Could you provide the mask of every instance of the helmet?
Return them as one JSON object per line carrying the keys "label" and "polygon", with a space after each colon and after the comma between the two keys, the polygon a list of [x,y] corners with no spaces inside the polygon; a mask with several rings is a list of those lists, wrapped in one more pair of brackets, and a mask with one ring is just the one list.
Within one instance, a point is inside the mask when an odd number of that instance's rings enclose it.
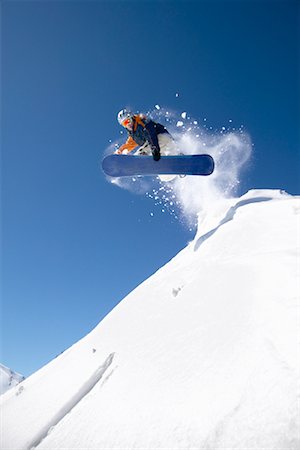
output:
{"label": "helmet", "polygon": [[122,109],[118,114],[117,118],[120,125],[123,125],[123,122],[127,119],[128,119],[132,120],[134,115],[132,112],[126,109]]}

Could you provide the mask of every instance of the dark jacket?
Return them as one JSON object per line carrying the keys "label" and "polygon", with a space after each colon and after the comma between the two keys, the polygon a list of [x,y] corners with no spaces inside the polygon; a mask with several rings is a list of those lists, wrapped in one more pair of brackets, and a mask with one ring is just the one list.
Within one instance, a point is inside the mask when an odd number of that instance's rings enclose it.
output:
{"label": "dark jacket", "polygon": [[133,129],[128,131],[129,136],[125,144],[120,147],[119,152],[121,152],[126,149],[130,152],[130,151],[134,150],[137,146],[141,146],[147,143],[150,145],[152,151],[160,151],[158,139],[158,134],[168,133],[167,129],[162,125],[155,122],[143,115],[135,115],[133,123]]}

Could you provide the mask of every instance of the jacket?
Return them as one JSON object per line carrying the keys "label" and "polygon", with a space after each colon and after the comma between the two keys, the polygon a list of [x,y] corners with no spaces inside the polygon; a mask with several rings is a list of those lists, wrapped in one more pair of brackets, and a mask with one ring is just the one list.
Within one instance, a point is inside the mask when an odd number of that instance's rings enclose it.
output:
{"label": "jacket", "polygon": [[135,115],[133,118],[133,129],[128,131],[129,136],[126,142],[118,149],[118,153],[120,153],[125,149],[130,152],[136,148],[137,146],[141,146],[147,143],[150,145],[152,151],[160,151],[158,139],[158,135],[164,133],[168,133],[167,129],[162,125],[155,122],[143,115]]}

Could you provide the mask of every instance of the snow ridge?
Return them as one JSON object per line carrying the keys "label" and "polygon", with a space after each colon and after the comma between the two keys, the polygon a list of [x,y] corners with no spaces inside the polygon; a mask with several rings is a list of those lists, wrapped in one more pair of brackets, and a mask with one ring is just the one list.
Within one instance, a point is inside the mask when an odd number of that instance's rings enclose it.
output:
{"label": "snow ridge", "polygon": [[201,236],[195,241],[194,250],[197,251],[202,243],[209,238],[215,233],[216,233],[221,226],[227,223],[233,219],[238,209],[239,208],[246,205],[253,203],[264,202],[269,201],[273,199],[272,196],[266,197],[268,196],[263,196],[265,197],[257,197],[249,199],[245,199],[238,202],[227,211],[225,217],[221,220],[217,226],[203,235]]}

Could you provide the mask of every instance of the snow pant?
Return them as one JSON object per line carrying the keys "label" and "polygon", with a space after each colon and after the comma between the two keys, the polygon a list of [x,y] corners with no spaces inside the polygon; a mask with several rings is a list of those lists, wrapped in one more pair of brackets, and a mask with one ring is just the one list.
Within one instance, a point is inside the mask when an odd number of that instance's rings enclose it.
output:
{"label": "snow pant", "polygon": [[[162,133],[157,135],[161,155],[167,156],[170,155],[178,154],[178,150],[176,145],[173,139],[169,133]],[[152,151],[150,146],[148,142],[146,142],[143,146],[139,147],[139,149],[133,154],[138,155],[152,155]]]}

